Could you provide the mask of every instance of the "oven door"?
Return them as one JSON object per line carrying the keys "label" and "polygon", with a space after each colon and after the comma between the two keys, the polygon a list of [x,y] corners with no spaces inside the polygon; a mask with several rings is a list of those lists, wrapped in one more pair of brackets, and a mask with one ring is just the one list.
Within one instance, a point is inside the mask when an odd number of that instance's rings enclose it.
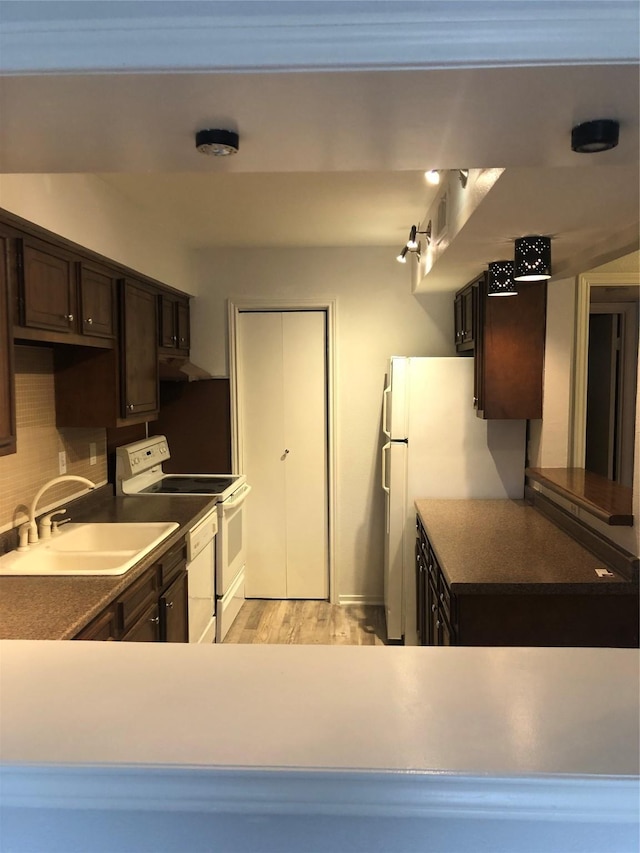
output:
{"label": "oven door", "polygon": [[216,594],[220,597],[224,596],[230,588],[236,578],[242,571],[245,565],[246,545],[246,517],[244,503],[251,490],[250,486],[244,485],[227,499],[217,504],[218,516],[218,533],[216,539]]}

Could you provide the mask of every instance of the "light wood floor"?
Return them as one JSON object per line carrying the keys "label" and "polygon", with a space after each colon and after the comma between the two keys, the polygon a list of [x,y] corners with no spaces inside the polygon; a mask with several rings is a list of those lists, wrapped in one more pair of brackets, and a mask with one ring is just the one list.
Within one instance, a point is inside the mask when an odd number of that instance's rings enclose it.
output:
{"label": "light wood floor", "polygon": [[332,605],[325,601],[279,600],[266,600],[252,599],[246,601],[224,640],[225,643],[377,645],[384,645],[386,641],[384,610],[382,606],[351,605],[347,606]]}

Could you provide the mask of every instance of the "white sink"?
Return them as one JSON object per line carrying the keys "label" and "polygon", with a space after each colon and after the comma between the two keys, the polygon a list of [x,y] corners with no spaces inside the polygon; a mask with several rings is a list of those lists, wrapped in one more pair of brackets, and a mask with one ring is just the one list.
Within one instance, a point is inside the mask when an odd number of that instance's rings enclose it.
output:
{"label": "white sink", "polygon": [[0,575],[18,575],[97,576],[122,575],[179,527],[177,522],[160,522],[156,523],[76,523],[65,525],[57,536],[30,546],[28,551],[13,551],[0,558]]}

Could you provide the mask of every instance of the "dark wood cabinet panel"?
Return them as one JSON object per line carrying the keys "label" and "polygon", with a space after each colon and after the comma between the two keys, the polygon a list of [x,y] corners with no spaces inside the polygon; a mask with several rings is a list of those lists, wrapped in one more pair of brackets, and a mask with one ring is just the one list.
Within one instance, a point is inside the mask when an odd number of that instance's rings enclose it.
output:
{"label": "dark wood cabinet panel", "polygon": [[20,295],[20,321],[23,326],[60,332],[73,332],[76,327],[75,304],[75,287],[73,261],[72,257],[50,245],[29,239],[19,239],[17,242]]}
{"label": "dark wood cabinet panel", "polygon": [[0,457],[16,452],[15,391],[13,364],[13,339],[10,306],[9,277],[8,272],[9,246],[7,238],[0,234]]}
{"label": "dark wood cabinet panel", "polygon": [[188,298],[167,292],[158,294],[158,345],[161,350],[166,350],[168,354],[187,354],[190,346],[190,315]]}
{"label": "dark wood cabinet panel", "polygon": [[160,599],[161,629],[162,640],[166,642],[179,643],[188,642],[188,621],[187,572],[183,570],[165,591]]}
{"label": "dark wood cabinet panel", "polygon": [[458,291],[454,299],[456,330],[455,344],[457,353],[474,354],[474,403],[479,417],[490,419],[536,419],[542,417],[542,402],[546,309],[546,282],[518,283],[516,297],[488,297],[487,292],[487,274],[483,274]]}
{"label": "dark wood cabinet panel", "polygon": [[123,419],[144,415],[157,415],[159,394],[158,380],[157,341],[156,337],[157,321],[156,297],[153,291],[132,279],[122,280],[121,300],[121,415]]}
{"label": "dark wood cabinet panel", "polygon": [[121,641],[126,642],[160,642],[160,625],[159,606],[157,602],[147,608],[127,632],[121,637]]}
{"label": "dark wood cabinet panel", "polygon": [[111,641],[116,639],[117,633],[116,615],[114,608],[108,608],[95,619],[74,638],[80,640],[103,641]]}
{"label": "dark wood cabinet panel", "polygon": [[637,586],[624,594],[610,594],[578,589],[574,592],[565,588],[556,593],[551,590],[537,591],[533,588],[520,592],[513,588],[508,591],[492,588],[492,584],[485,584],[481,591],[451,591],[422,524],[419,518],[417,524],[416,570],[417,578],[418,614],[423,613],[423,625],[418,620],[418,636],[420,645],[513,646],[638,647],[640,628]]}
{"label": "dark wood cabinet panel", "polygon": [[102,268],[82,261],[79,265],[79,295],[80,329],[83,334],[109,338],[113,338],[116,333],[116,274],[106,268]]}

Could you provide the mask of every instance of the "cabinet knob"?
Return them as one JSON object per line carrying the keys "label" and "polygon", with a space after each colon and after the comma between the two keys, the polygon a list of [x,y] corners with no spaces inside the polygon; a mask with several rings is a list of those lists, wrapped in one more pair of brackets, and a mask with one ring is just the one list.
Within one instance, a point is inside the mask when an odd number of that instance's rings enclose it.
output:
{"label": "cabinet knob", "polygon": [[431,607],[432,612],[435,613],[437,610],[437,606],[436,604],[432,604]]}
{"label": "cabinet knob", "polygon": [[439,620],[437,620],[436,623],[436,628],[438,628],[438,629],[442,626],[442,622]]}
{"label": "cabinet knob", "polygon": [[65,319],[71,322],[74,320],[74,316],[71,312],[70,314],[65,315]]}
{"label": "cabinet knob", "polygon": [[172,609],[174,606],[174,602],[172,601],[166,601],[165,603],[165,607],[168,609]]}
{"label": "cabinet knob", "polygon": [[175,336],[171,336],[173,337],[171,338],[174,343],[177,341],[177,337],[174,335]]}
{"label": "cabinet knob", "polygon": [[159,621],[159,616],[156,616],[149,619],[149,622],[153,624],[158,624],[160,620]]}
{"label": "cabinet knob", "polygon": [[127,409],[128,411],[133,412],[135,407],[136,406],[132,403],[130,403],[129,405],[128,403]]}
{"label": "cabinet knob", "polygon": [[476,406],[478,402],[478,400],[477,396],[474,396],[473,399],[473,405]]}
{"label": "cabinet knob", "polygon": [[439,597],[441,602],[444,603],[444,595],[442,592]]}
{"label": "cabinet knob", "polygon": [[89,318],[87,318],[86,322],[88,325],[92,325],[93,324],[93,320],[90,316]]}

